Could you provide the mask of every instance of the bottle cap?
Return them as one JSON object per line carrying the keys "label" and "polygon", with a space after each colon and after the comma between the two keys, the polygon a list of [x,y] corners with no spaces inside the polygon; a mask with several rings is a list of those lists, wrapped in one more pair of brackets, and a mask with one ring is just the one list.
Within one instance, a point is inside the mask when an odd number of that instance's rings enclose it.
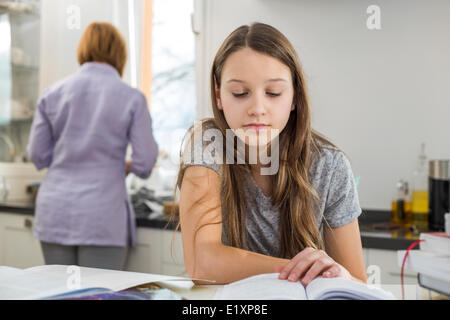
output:
{"label": "bottle cap", "polygon": [[398,193],[398,197],[405,199],[409,192],[409,186],[408,182],[403,180],[399,180],[396,185],[397,193]]}
{"label": "bottle cap", "polygon": [[430,160],[429,165],[429,177],[440,180],[446,180],[450,179],[450,160]]}

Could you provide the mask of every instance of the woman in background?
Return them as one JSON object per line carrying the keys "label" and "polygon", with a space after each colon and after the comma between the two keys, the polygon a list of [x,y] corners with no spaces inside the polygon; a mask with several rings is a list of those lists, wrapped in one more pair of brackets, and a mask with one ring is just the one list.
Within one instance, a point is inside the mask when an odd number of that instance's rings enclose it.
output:
{"label": "woman in background", "polygon": [[[128,246],[135,245],[135,217],[126,191],[125,178],[129,171],[144,179],[149,177],[158,155],[158,147],[152,133],[152,122],[144,95],[121,80],[126,60],[126,43],[116,28],[108,23],[91,23],[83,34],[78,49],[78,60],[81,67],[77,73],[51,86],[40,97],[32,126],[28,148],[29,157],[38,169],[48,168],[48,173],[40,188],[36,202],[34,235],[40,240],[46,264],[76,265],[109,269],[124,269]],[[130,142],[133,150],[131,163],[125,161],[127,147]]]}

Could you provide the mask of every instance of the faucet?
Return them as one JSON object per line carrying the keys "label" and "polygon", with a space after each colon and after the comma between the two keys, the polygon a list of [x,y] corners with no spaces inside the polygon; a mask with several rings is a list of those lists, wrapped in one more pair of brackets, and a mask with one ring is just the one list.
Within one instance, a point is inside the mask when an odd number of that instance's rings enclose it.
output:
{"label": "faucet", "polygon": [[9,136],[3,133],[0,133],[0,138],[3,139],[3,140],[8,147],[9,149],[9,154],[11,158],[13,158],[15,154],[15,149],[14,144]]}

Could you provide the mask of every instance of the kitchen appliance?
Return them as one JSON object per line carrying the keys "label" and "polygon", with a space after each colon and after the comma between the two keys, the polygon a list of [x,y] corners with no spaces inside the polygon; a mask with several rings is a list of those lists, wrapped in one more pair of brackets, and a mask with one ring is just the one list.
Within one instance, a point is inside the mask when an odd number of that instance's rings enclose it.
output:
{"label": "kitchen appliance", "polygon": [[429,214],[428,218],[429,229],[433,231],[445,231],[445,220],[444,215],[450,211],[450,192],[449,188],[450,178],[450,160],[431,160],[429,163]]}
{"label": "kitchen appliance", "polygon": [[34,204],[37,188],[33,188],[33,186],[37,186],[37,184],[43,181],[47,172],[47,169],[37,171],[33,163],[29,162],[28,163],[8,162],[9,163],[0,162],[0,203],[9,206],[22,206],[30,204]]}

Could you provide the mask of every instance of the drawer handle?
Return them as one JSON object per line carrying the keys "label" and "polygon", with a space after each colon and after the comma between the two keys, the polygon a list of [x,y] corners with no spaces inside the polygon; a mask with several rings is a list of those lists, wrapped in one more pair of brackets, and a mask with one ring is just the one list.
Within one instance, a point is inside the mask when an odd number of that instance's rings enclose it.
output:
{"label": "drawer handle", "polygon": [[[411,273],[411,270],[410,272],[406,272],[404,273],[404,277],[417,278],[417,274]],[[395,276],[399,276],[400,278],[401,274],[400,272],[389,272],[390,275]]]}
{"label": "drawer handle", "polygon": [[24,221],[24,227],[30,229],[32,229],[33,223],[31,219],[27,218]]}

